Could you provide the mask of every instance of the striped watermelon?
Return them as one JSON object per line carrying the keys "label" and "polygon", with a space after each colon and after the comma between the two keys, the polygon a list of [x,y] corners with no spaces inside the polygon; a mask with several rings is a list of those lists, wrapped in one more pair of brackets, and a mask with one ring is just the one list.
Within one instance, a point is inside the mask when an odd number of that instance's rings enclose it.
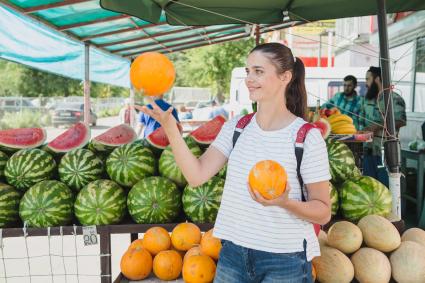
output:
{"label": "striped watermelon", "polygon": [[21,149],[25,149],[34,148],[41,146],[44,142],[47,136],[45,130],[41,128],[19,128],[17,129],[10,129],[0,130],[0,148],[5,151],[10,152],[15,152]]}
{"label": "striped watermelon", "polygon": [[365,216],[372,214],[380,215],[385,217],[391,212],[392,206],[392,196],[388,188],[374,178],[367,176],[361,176],[344,182],[340,189],[340,200],[343,216],[349,220],[356,221]]}
{"label": "striped watermelon", "polygon": [[36,227],[40,228],[67,225],[72,220],[73,214],[73,205],[74,197],[72,191],[64,184],[58,181],[50,180],[46,180],[38,183],[27,190],[21,200],[19,210],[20,218],[31,227]]}
{"label": "striped watermelon", "polygon": [[227,172],[227,163],[216,175],[216,176],[221,178],[224,179],[226,178]]}
{"label": "striped watermelon", "polygon": [[9,184],[22,191],[25,191],[29,188],[37,183],[50,178],[54,172],[56,165],[56,163],[51,155],[44,151],[39,149],[23,149],[13,154],[7,162],[4,173]]}
{"label": "striped watermelon", "polygon": [[110,129],[94,138],[90,143],[88,147],[90,150],[104,154],[108,154],[112,151],[119,146],[126,144],[131,143],[137,139],[137,135],[133,128],[126,124],[121,124]]}
{"label": "striped watermelon", "polygon": [[328,155],[330,168],[330,172],[332,177],[332,181],[335,183],[341,183],[353,177],[356,172],[355,167],[356,169],[355,160],[352,151],[348,147],[348,146],[341,142],[332,140],[328,140],[327,143]]}
{"label": "striped watermelon", "polygon": [[196,187],[187,186],[184,190],[182,199],[184,212],[193,222],[204,223],[210,223],[215,221],[220,204],[223,191],[224,183],[224,179],[214,176],[207,182],[200,186]]}
{"label": "striped watermelon", "polygon": [[58,170],[60,180],[71,188],[71,189],[79,191],[86,185],[91,182],[97,180],[101,178],[103,171],[103,164],[101,160],[97,158],[95,154],[89,150],[85,149],[75,149],[65,154],[60,161]]}
{"label": "striped watermelon", "polygon": [[74,207],[76,216],[82,225],[100,225],[117,224],[122,220],[126,213],[126,196],[124,190],[116,183],[110,180],[96,180],[98,181],[91,182],[80,191],[76,199]]}
{"label": "striped watermelon", "polygon": [[1,180],[4,176],[4,171],[8,158],[8,156],[4,153],[0,151],[0,178]]}
{"label": "striped watermelon", "polygon": [[[166,177],[176,183],[178,187],[184,188],[187,182],[182,173],[175,160],[170,146],[167,146],[161,155],[159,162],[159,171],[162,176]],[[202,155],[201,149],[196,144],[191,142],[187,142],[188,147],[193,154],[198,157]]]}
{"label": "striped watermelon", "polygon": [[0,183],[0,228],[8,227],[12,224],[17,222],[19,219],[19,206],[21,195],[19,191],[10,186],[6,184]]}
{"label": "striped watermelon", "polygon": [[339,207],[339,203],[338,192],[334,186],[333,186],[331,182],[329,182],[330,196],[331,204],[332,204],[331,208],[331,212],[332,216],[336,215],[338,211]]}
{"label": "striped watermelon", "polygon": [[131,187],[143,178],[154,175],[156,168],[156,160],[152,152],[149,148],[144,146],[139,143],[133,143],[131,144],[123,145],[115,149],[109,156],[106,162],[106,169],[109,176],[112,180],[125,187]]}
{"label": "striped watermelon", "polygon": [[150,223],[167,223],[173,221],[179,214],[181,210],[181,193],[175,184],[167,178],[161,177],[148,177],[135,184],[129,193],[127,202],[130,215],[136,223],[141,223],[145,224]]}

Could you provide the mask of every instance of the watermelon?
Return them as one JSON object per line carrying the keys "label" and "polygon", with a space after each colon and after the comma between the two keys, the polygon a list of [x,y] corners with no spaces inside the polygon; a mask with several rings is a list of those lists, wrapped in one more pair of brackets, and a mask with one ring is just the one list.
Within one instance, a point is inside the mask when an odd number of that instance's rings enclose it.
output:
{"label": "watermelon", "polygon": [[58,181],[52,180],[46,180],[38,183],[27,190],[21,200],[19,208],[19,213],[22,221],[27,223],[31,227],[43,228],[45,227],[62,226],[66,225],[72,220],[73,214],[73,207],[74,197],[72,191],[64,184]]}
{"label": "watermelon", "polygon": [[112,180],[125,187],[131,187],[143,178],[154,175],[156,171],[156,160],[151,150],[147,147],[145,147],[139,143],[133,143],[118,147],[110,154],[106,162],[106,169],[109,176]]}
{"label": "watermelon", "polygon": [[19,219],[19,205],[21,197],[20,192],[11,186],[6,184],[0,183],[0,228],[8,227],[12,224],[16,223]]}
{"label": "watermelon", "polygon": [[340,188],[340,199],[341,209],[344,217],[349,220],[356,221],[365,216],[373,214],[385,217],[391,213],[392,205],[392,195],[387,187],[372,177],[366,176],[361,176],[344,182]]}
{"label": "watermelon", "polygon": [[65,153],[70,151],[74,149],[83,148],[87,144],[90,139],[90,129],[85,123],[79,122],[47,144],[47,149],[52,152],[57,153]]}
{"label": "watermelon", "polygon": [[[187,182],[182,173],[175,160],[170,146],[167,146],[161,155],[159,161],[159,171],[161,175],[168,178],[178,185],[180,188],[184,188]],[[197,158],[202,154],[200,147],[196,145],[191,143],[187,143],[190,150]]]}
{"label": "watermelon", "polygon": [[102,175],[103,171],[103,163],[94,153],[89,150],[85,149],[74,149],[63,156],[60,162],[58,167],[59,175],[60,180],[67,185],[72,189],[77,191],[81,190],[84,186],[93,181],[100,179]]}
{"label": "watermelon", "polygon": [[173,182],[166,178],[162,177],[148,177],[136,183],[130,191],[127,198],[128,209],[131,216],[136,223],[146,224],[151,223],[167,223],[172,221],[180,214],[181,208],[181,192]]}
{"label": "watermelon", "polygon": [[331,126],[327,119],[323,118],[318,119],[320,120],[314,122],[313,124],[319,129],[323,138],[325,139],[330,135],[331,131]]}
{"label": "watermelon", "polygon": [[213,119],[205,123],[189,134],[201,147],[204,147],[210,145],[215,139],[219,133],[222,127],[226,121],[226,118],[220,115],[218,115]]}
{"label": "watermelon", "polygon": [[[154,131],[147,136],[144,140],[144,143],[150,147],[154,154],[155,154],[159,156],[165,148],[169,145],[169,141],[163,128],[159,127]],[[180,133],[183,130],[181,125],[177,123]]]}
{"label": "watermelon", "polygon": [[0,151],[0,178],[1,180],[4,176],[4,171],[8,158],[8,156],[4,153]]}
{"label": "watermelon", "polygon": [[113,151],[117,147],[126,144],[131,143],[137,139],[137,135],[133,128],[126,124],[122,124],[112,128],[108,130],[104,133],[94,138],[89,145],[89,149],[98,152],[105,153],[109,153]]}
{"label": "watermelon", "polygon": [[8,183],[14,187],[22,191],[25,191],[32,186],[41,181],[50,179],[56,167],[56,163],[50,154],[40,149],[23,149],[13,154],[7,162],[4,173]]}
{"label": "watermelon", "polygon": [[227,163],[216,175],[216,176],[221,178],[224,179],[226,178],[227,172]]}
{"label": "watermelon", "polygon": [[339,207],[339,203],[338,192],[334,186],[333,186],[331,182],[329,182],[330,195],[331,205],[331,212],[332,216],[335,216],[337,214]]}
{"label": "watermelon", "polygon": [[122,220],[126,213],[126,195],[123,189],[116,183],[110,180],[98,180],[87,184],[79,193],[74,204],[75,214],[79,221],[83,225],[102,225],[117,224]]}
{"label": "watermelon", "polygon": [[18,129],[12,129],[0,130],[0,147],[5,151],[9,151],[14,152],[21,149],[36,148],[43,144],[46,139],[46,133],[44,129],[40,128],[22,128]]}
{"label": "watermelon", "polygon": [[184,190],[182,199],[183,207],[185,213],[193,222],[202,223],[211,223],[215,221],[220,204],[224,186],[224,179],[214,176],[207,182],[200,186],[196,187],[186,186]]}
{"label": "watermelon", "polygon": [[358,170],[356,170],[355,160],[352,151],[348,147],[348,146],[341,142],[332,140],[327,140],[327,145],[330,171],[332,178],[332,183],[341,183],[353,177],[357,174]]}

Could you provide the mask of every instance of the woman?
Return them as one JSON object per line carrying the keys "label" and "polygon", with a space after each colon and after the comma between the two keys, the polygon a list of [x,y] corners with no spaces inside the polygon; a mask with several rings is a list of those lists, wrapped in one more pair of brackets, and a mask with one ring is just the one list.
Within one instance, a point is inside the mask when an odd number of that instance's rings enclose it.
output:
{"label": "woman", "polygon": [[[170,110],[163,112],[157,107],[143,110],[161,123],[167,134],[177,163],[191,186],[201,185],[217,173],[228,162],[226,181],[221,204],[214,228],[214,235],[222,240],[223,246],[220,254],[215,281],[220,283],[279,282],[312,282],[311,273],[311,259],[321,254],[312,223],[325,224],[330,218],[329,178],[330,179],[326,145],[318,129],[314,129],[309,132],[304,143],[304,154],[301,166],[301,174],[308,193],[308,200],[302,203],[300,185],[297,178],[294,144],[298,129],[305,123],[304,119],[306,112],[306,92],[304,83],[305,67],[299,58],[294,58],[290,49],[282,44],[270,43],[256,46],[248,56],[246,69],[247,73],[246,83],[252,100],[259,104],[258,111],[240,136],[234,148],[232,142],[233,133],[238,119],[233,119],[227,122],[214,142],[199,159],[192,155],[181,136]],[[286,169],[288,176],[287,189],[283,195],[273,200],[266,200],[250,189],[247,183],[249,171],[257,161],[271,159],[277,161]]]}

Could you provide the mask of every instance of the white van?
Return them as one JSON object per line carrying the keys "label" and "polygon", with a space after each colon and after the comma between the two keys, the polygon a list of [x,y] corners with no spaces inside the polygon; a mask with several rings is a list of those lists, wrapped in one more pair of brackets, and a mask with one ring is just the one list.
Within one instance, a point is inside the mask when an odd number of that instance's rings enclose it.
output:
{"label": "white van", "polygon": [[[365,78],[368,67],[360,68],[356,67],[350,68],[329,68],[307,67],[306,70],[306,88],[308,96],[308,100],[307,103],[309,107],[315,107],[317,104],[317,100],[320,99],[320,104],[324,103],[332,97],[335,93],[343,91],[343,78],[348,75],[352,75],[356,77],[358,82],[357,92],[362,96],[366,91]],[[244,67],[240,67],[233,69],[230,88],[229,113],[230,118],[245,111],[252,112],[252,106],[248,90],[245,84],[246,71]]]}

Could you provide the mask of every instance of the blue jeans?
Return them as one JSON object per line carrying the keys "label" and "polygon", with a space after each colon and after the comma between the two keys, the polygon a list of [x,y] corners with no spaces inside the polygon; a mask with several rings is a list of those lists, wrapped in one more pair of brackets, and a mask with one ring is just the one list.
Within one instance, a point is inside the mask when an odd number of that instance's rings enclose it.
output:
{"label": "blue jeans", "polygon": [[372,177],[379,181],[387,187],[389,186],[389,178],[388,173],[385,167],[382,167],[378,168],[378,166],[382,166],[382,161],[381,156],[378,156],[367,154],[364,155],[363,164],[363,175]]}
{"label": "blue jeans", "polygon": [[229,241],[222,240],[222,248],[217,266],[217,270],[215,276],[214,283],[302,283],[312,283],[312,269],[311,262],[306,261],[305,243],[304,246],[304,251],[292,253],[273,253],[255,250],[239,246]]}

